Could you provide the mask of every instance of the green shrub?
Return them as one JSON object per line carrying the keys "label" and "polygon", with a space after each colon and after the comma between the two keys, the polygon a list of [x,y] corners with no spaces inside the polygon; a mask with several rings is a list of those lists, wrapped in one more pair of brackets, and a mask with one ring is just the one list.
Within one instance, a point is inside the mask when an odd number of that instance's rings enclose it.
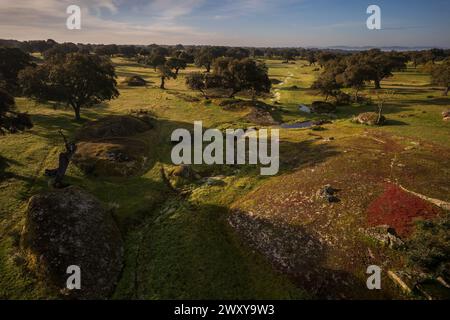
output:
{"label": "green shrub", "polygon": [[416,230],[408,244],[408,261],[411,266],[417,267],[424,271],[432,274],[435,276],[441,276],[450,280],[450,213],[446,213],[446,214],[433,220],[423,221],[418,221]]}

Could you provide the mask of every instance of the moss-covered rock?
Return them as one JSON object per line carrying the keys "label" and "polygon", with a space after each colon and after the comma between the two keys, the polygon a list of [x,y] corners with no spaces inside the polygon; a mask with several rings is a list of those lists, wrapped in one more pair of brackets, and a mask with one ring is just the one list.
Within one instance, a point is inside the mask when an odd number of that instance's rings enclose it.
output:
{"label": "moss-covered rock", "polygon": [[[77,187],[70,187],[63,189],[50,191],[33,196],[28,203],[25,225],[22,233],[21,246],[26,254],[28,267],[50,288],[70,298],[92,299],[107,298],[112,292],[122,268],[123,251],[121,235],[109,211],[105,209],[101,202],[87,192]],[[81,273],[81,289],[68,290],[66,285],[68,277],[67,268],[72,265],[79,266]]]}
{"label": "moss-covered rock", "polygon": [[363,124],[371,126],[379,125],[383,125],[385,123],[386,119],[383,115],[379,115],[378,113],[374,112],[366,112],[358,115],[354,117],[352,121],[356,123]]}
{"label": "moss-covered rock", "polygon": [[253,108],[246,116],[246,120],[254,124],[266,126],[275,125],[280,124],[273,118],[271,113],[265,110],[262,110],[257,108]]}

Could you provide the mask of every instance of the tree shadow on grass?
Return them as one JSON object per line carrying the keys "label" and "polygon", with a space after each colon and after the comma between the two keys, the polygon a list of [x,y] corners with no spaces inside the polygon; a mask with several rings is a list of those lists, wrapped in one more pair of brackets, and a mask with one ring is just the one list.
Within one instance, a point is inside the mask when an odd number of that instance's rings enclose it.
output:
{"label": "tree shadow on grass", "polygon": [[15,160],[9,159],[1,155],[0,156],[0,182],[4,179],[10,178],[15,176],[13,173],[7,172],[7,170],[10,166],[11,164],[21,166],[21,164]]}
{"label": "tree shadow on grass", "polygon": [[14,180],[21,181],[24,183],[24,187],[19,190],[17,194],[17,197],[25,201],[31,196],[30,191],[37,179],[31,176],[26,176],[20,175],[16,173],[8,171],[8,169],[11,165],[18,166],[23,166],[22,164],[14,160],[8,159],[0,155],[0,183],[9,179]]}
{"label": "tree shadow on grass", "polygon": [[405,126],[410,125],[407,123],[402,121],[390,119],[387,119],[383,125],[384,126]]}
{"label": "tree shadow on grass", "polygon": [[[125,266],[124,275],[119,284],[116,294],[123,298],[142,299],[148,297],[154,297],[160,299],[277,299],[302,298],[293,287],[289,287],[287,278],[273,271],[267,261],[238,239],[227,223],[228,211],[226,207],[214,205],[200,205],[177,201],[171,208],[164,208],[148,222],[140,232],[140,237],[129,237],[126,252],[129,264]],[[281,279],[286,284],[281,284]]]}
{"label": "tree shadow on grass", "polygon": [[[60,139],[58,131],[62,130],[67,133],[72,134],[78,129],[82,127],[83,124],[90,120],[83,117],[81,121],[75,121],[72,115],[68,115],[59,114],[61,115],[43,114],[32,114],[31,117],[35,127],[29,131],[31,134],[39,136],[44,138],[52,142]],[[44,130],[37,130],[42,129]]]}
{"label": "tree shadow on grass", "polygon": [[412,99],[408,100],[402,100],[402,103],[409,105],[428,105],[445,106],[449,106],[450,104],[450,97],[443,97],[439,98],[431,98],[420,100],[416,100]]}

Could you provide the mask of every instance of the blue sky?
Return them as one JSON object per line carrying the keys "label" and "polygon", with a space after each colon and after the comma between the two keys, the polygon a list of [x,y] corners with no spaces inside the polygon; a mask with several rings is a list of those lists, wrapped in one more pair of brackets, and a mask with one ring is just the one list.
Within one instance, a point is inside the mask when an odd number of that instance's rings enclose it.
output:
{"label": "blue sky", "polygon": [[[22,40],[52,38],[58,41],[89,42],[93,43],[144,44],[156,43],[163,44],[198,44],[260,46],[314,46],[319,47],[344,45],[353,46],[429,46],[450,47],[450,1],[446,0],[312,0],[118,0],[2,0],[0,4],[0,38],[14,38]],[[67,16],[65,8],[71,4],[78,4],[82,9],[82,30],[66,30],[65,23]],[[366,29],[367,7],[373,3],[381,7],[382,19],[382,30],[370,30]]]}

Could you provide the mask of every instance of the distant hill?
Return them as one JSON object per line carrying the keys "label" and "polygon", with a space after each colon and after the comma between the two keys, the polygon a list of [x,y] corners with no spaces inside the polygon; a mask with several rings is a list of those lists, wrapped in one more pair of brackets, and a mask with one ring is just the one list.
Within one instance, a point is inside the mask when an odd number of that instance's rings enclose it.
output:
{"label": "distant hill", "polygon": [[[392,46],[381,47],[371,46],[330,46],[325,48],[328,49],[338,50],[353,51],[358,51],[374,49],[379,49],[383,51],[416,51],[429,50],[438,47],[432,47],[422,46],[414,47]],[[441,48],[444,49],[449,49],[447,48]]]}

